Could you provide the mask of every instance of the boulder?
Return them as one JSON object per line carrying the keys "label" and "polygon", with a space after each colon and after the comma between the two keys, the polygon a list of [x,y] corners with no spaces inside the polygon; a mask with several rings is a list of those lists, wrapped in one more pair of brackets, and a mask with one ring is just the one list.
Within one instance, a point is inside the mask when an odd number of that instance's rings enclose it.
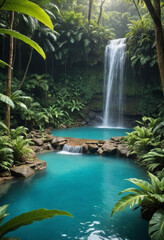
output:
{"label": "boulder", "polygon": [[10,181],[14,179],[14,176],[7,176],[5,177],[0,177],[0,184],[3,183]]}
{"label": "boulder", "polygon": [[50,134],[47,134],[44,139],[44,143],[51,142],[54,138],[54,136]]}
{"label": "boulder", "polygon": [[0,177],[0,184],[4,183],[5,181],[3,177]]}
{"label": "boulder", "polygon": [[99,147],[99,149],[97,151],[98,154],[100,155],[104,154],[102,153],[104,152],[102,147]]}
{"label": "boulder", "polygon": [[106,141],[104,140],[99,140],[98,143],[99,144],[101,145],[106,143]]}
{"label": "boulder", "polygon": [[117,152],[118,156],[127,157],[131,156],[130,155],[130,151],[127,145],[125,144],[119,144],[117,148]]}
{"label": "boulder", "polygon": [[50,143],[47,143],[47,150],[54,150],[54,149]]}
{"label": "boulder", "polygon": [[39,152],[43,149],[41,147],[37,146],[32,146],[33,151],[35,152]]}
{"label": "boulder", "polygon": [[86,144],[81,145],[83,146],[82,151],[82,153],[87,153],[88,151],[88,145]]}
{"label": "boulder", "polygon": [[3,171],[5,172],[0,172],[0,177],[7,177],[11,176],[11,172],[9,171]]}
{"label": "boulder", "polygon": [[92,153],[93,153],[97,152],[98,148],[98,145],[95,143],[90,143],[92,144],[88,144],[88,150]]}
{"label": "boulder", "polygon": [[117,143],[122,141],[123,137],[112,137],[111,140],[115,142],[117,142]]}
{"label": "boulder", "polygon": [[57,148],[59,146],[61,148],[66,144],[68,140],[61,137],[56,137],[52,139],[51,144],[53,148]]}
{"label": "boulder", "polygon": [[37,171],[45,169],[47,165],[46,161],[42,161],[42,160],[37,159],[33,161],[26,161],[26,163],[28,166],[29,167],[35,171]]}
{"label": "boulder", "polygon": [[44,129],[44,132],[48,134],[51,134],[51,129],[47,128],[48,129]]}
{"label": "boulder", "polygon": [[11,173],[12,176],[19,177],[25,177],[25,178],[30,176],[34,174],[35,172],[34,170],[27,165],[20,165],[22,166],[13,167],[10,169]]}
{"label": "boulder", "polygon": [[40,138],[33,138],[32,140],[36,146],[42,146],[43,144],[43,140]]}
{"label": "boulder", "polygon": [[31,159],[36,158],[36,154],[34,150],[33,152],[32,152],[28,154],[28,158]]}
{"label": "boulder", "polygon": [[117,150],[117,148],[115,144],[110,143],[106,143],[102,146],[103,154],[104,155],[111,155],[116,154]]}

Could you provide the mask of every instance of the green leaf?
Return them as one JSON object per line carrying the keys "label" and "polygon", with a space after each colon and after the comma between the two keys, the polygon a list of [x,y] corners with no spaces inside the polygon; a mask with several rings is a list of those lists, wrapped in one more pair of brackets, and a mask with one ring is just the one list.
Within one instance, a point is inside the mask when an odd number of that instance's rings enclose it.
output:
{"label": "green leaf", "polygon": [[1,121],[0,122],[0,128],[1,128],[9,133],[9,130],[7,126]]}
{"label": "green leaf", "polygon": [[8,205],[4,205],[0,207],[0,224],[3,220],[5,216],[6,217],[8,215],[10,215],[5,213],[7,209]]}
{"label": "green leaf", "polygon": [[46,57],[44,52],[42,48],[35,42],[26,36],[22,34],[20,34],[20,33],[13,30],[7,29],[0,29],[0,33],[8,34],[8,35],[12,36],[17,39],[21,40],[29,45],[33,48],[45,59]]}
{"label": "green leaf", "polygon": [[117,202],[112,210],[111,217],[114,214],[116,213],[114,212],[118,212],[122,211],[129,206],[129,208],[131,208],[135,206],[133,205],[140,204],[144,198],[145,196],[145,194],[130,194],[128,195],[123,197]]}
{"label": "green leaf", "polygon": [[2,67],[3,68],[8,66],[8,68],[9,66],[12,70],[13,68],[5,62],[1,60],[0,61],[0,67]]}
{"label": "green leaf", "polygon": [[9,97],[5,95],[0,93],[0,101],[1,101],[9,105],[13,108],[15,107],[14,103],[13,102]]}
{"label": "green leaf", "polygon": [[35,210],[25,213],[24,213],[10,220],[4,224],[0,227],[0,237],[4,236],[7,233],[11,231],[13,231],[24,225],[27,225],[32,223],[35,221],[40,221],[44,219],[48,219],[58,215],[73,216],[69,213],[64,211],[55,210],[57,209],[52,210],[44,209],[42,209],[44,208]]}
{"label": "green leaf", "polygon": [[24,103],[20,102],[17,102],[17,106],[18,104],[21,108],[26,109],[27,109],[27,107]]}
{"label": "green leaf", "polygon": [[149,234],[152,240],[163,240],[164,238],[164,210],[160,209],[156,211],[152,217],[152,218],[149,223]]}
{"label": "green leaf", "polygon": [[70,41],[72,44],[75,42],[74,38],[71,38]]}
{"label": "green leaf", "polygon": [[[26,14],[35,18],[41,22],[52,30],[53,30],[53,26],[52,22],[50,18],[44,10],[38,5],[34,3],[27,0],[6,0],[1,9],[4,10],[14,11]],[[3,2],[3,0],[0,0],[0,6]]]}
{"label": "green leaf", "polygon": [[148,191],[153,192],[152,185],[146,181],[140,179],[134,178],[129,178],[131,179],[126,179],[129,181],[138,186],[144,190]]}
{"label": "green leaf", "polygon": [[87,39],[85,39],[84,42],[84,46],[87,47],[90,43],[91,42]]}
{"label": "green leaf", "polygon": [[160,180],[154,175],[152,173],[148,172],[149,176],[151,180],[154,192],[160,191],[161,192],[159,188],[160,184]]}

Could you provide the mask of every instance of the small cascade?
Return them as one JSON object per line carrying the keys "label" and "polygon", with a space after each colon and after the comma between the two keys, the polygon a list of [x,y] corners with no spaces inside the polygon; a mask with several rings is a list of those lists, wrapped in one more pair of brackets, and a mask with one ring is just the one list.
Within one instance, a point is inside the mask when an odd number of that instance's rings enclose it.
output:
{"label": "small cascade", "polygon": [[84,146],[73,146],[65,144],[63,147],[62,152],[77,153],[82,153],[83,147]]}
{"label": "small cascade", "polygon": [[104,100],[103,121],[103,127],[123,127],[123,108],[124,104],[123,93],[124,69],[126,53],[126,40],[127,39],[123,38],[121,39],[117,39],[113,40],[112,39],[106,47],[105,51],[104,76]]}

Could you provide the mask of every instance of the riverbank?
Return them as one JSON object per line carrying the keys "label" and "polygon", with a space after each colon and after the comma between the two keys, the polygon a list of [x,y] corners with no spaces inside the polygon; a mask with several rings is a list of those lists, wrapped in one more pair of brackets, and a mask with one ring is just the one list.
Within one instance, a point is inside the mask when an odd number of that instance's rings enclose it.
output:
{"label": "riverbank", "polygon": [[26,178],[32,175],[37,171],[45,170],[47,165],[45,161],[42,161],[36,157],[38,153],[43,153],[49,151],[61,151],[64,145],[66,144],[69,146],[77,147],[75,146],[81,146],[82,153],[87,154],[111,155],[116,155],[122,157],[129,158],[129,150],[127,146],[123,141],[123,137],[113,137],[109,140],[97,140],[83,139],[68,137],[56,137],[51,134],[50,130],[46,130],[42,133],[38,130],[34,131],[31,131],[27,137],[31,139],[33,143],[32,150],[33,148],[33,153],[30,154],[28,158],[24,158],[21,165],[14,166],[8,171],[0,173],[0,183],[4,183],[20,177]]}

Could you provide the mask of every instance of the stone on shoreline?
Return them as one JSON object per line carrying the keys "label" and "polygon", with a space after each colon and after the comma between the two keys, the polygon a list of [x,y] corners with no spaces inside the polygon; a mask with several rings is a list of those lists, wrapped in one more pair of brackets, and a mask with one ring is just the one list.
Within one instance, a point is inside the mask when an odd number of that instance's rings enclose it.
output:
{"label": "stone on shoreline", "polygon": [[68,141],[68,140],[61,137],[56,137],[52,139],[51,143],[52,147],[58,150],[61,150],[63,147]]}
{"label": "stone on shoreline", "polygon": [[101,154],[106,155],[111,155],[116,154],[117,150],[117,146],[115,144],[111,143],[107,143],[109,142],[105,143],[102,147],[103,153]]}
{"label": "stone on shoreline", "polygon": [[11,171],[11,175],[17,177],[25,177],[25,178],[30,176],[34,174],[35,172],[33,169],[26,165],[22,165],[20,166],[13,167],[9,170]]}
{"label": "stone on shoreline", "polygon": [[32,140],[35,145],[38,146],[42,146],[43,144],[43,140],[40,138],[33,138]]}
{"label": "stone on shoreline", "polygon": [[97,143],[90,143],[89,145],[88,143],[88,148],[89,152],[94,153],[96,153],[98,149],[98,147]]}
{"label": "stone on shoreline", "polygon": [[127,159],[130,155],[130,152],[128,146],[125,144],[119,144],[117,148],[117,152],[118,156],[127,157]]}

